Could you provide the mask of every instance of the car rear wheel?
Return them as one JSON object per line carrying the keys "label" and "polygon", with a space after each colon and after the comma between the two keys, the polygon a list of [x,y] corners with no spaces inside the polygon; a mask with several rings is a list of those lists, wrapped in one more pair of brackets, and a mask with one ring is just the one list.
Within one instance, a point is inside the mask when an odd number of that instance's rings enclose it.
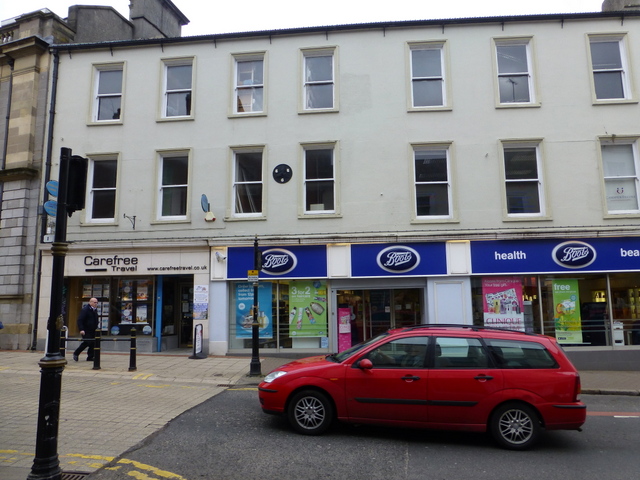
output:
{"label": "car rear wheel", "polygon": [[328,429],[332,422],[333,418],[333,407],[330,401],[325,394],[311,390],[306,390],[298,393],[292,398],[289,404],[287,415],[290,423],[297,432],[308,435],[319,435]]}
{"label": "car rear wheel", "polygon": [[518,403],[509,403],[499,407],[493,414],[490,421],[490,430],[492,435],[499,445],[506,449],[517,450],[523,450],[532,446],[537,440],[539,436],[541,428],[540,422],[537,413],[529,405]]}

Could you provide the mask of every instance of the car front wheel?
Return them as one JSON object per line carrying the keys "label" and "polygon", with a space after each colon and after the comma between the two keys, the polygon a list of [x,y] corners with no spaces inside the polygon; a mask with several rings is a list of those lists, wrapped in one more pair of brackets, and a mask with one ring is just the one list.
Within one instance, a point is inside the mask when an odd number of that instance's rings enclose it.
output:
{"label": "car front wheel", "polygon": [[325,394],[316,391],[309,390],[299,392],[291,399],[287,413],[289,421],[295,430],[300,433],[308,435],[319,435],[328,429],[333,419],[333,408],[331,403]]}
{"label": "car front wheel", "polygon": [[525,404],[515,403],[509,403],[499,407],[492,416],[490,422],[490,430],[492,435],[499,445],[504,448],[514,450],[523,450],[532,446],[537,440],[539,436],[541,428],[540,422],[537,414],[534,409]]}

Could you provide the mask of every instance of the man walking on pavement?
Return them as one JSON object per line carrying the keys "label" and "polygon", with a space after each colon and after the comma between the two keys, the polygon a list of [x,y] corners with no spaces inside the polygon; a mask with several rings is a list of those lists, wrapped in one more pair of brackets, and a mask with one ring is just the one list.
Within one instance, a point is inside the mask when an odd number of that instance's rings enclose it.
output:
{"label": "man walking on pavement", "polygon": [[79,356],[84,349],[88,347],[87,361],[93,361],[94,353],[94,346],[95,332],[99,324],[97,309],[98,300],[95,298],[91,298],[88,304],[83,306],[77,319],[77,323],[80,334],[83,338],[83,340],[79,346],[74,352],[73,357],[74,361],[78,361]]}

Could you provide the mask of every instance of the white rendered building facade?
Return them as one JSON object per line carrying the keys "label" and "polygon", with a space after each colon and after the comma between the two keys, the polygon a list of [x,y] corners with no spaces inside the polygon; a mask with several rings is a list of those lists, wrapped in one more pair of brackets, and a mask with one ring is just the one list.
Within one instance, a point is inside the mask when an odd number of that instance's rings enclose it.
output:
{"label": "white rendered building facade", "polygon": [[[245,353],[249,350],[255,239],[261,251],[258,316],[262,352],[294,354],[338,351],[388,328],[424,323],[453,323],[504,326],[552,335],[578,353],[595,348],[634,355],[635,330],[640,313],[640,152],[639,67],[640,15],[631,12],[403,22],[61,46],[53,153],[66,146],[89,160],[85,209],[69,219],[68,237],[72,242],[66,261],[68,318],[91,296],[99,297],[104,335],[123,335],[139,322],[151,351],[191,344],[194,324],[202,325],[207,354]],[[47,306],[51,272],[44,269],[41,302]]]}

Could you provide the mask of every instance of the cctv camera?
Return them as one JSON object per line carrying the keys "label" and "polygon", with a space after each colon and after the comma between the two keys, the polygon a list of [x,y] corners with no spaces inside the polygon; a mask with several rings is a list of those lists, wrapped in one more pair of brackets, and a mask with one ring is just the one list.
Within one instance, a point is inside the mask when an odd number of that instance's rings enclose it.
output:
{"label": "cctv camera", "polygon": [[215,253],[216,260],[219,262],[222,262],[226,260],[227,257],[221,253],[217,251]]}

